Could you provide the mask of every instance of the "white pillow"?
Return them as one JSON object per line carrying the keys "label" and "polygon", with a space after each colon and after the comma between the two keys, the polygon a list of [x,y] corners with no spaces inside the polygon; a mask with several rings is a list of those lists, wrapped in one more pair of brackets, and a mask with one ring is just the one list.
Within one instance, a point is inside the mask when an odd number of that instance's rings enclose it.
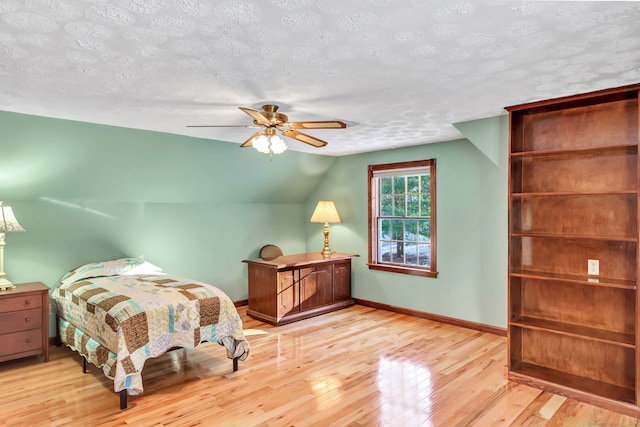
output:
{"label": "white pillow", "polygon": [[154,265],[144,260],[136,258],[122,258],[114,260],[87,264],[78,267],[64,275],[61,280],[61,284],[69,284],[83,279],[95,277],[121,275],[150,274],[157,274],[162,272],[162,268]]}

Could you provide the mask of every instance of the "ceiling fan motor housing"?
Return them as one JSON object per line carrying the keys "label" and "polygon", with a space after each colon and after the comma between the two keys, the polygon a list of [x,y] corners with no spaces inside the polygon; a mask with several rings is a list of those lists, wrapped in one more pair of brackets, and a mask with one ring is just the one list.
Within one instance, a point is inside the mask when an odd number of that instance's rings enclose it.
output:
{"label": "ceiling fan motor housing", "polygon": [[[279,106],[271,104],[267,104],[262,106],[263,112],[261,113],[266,119],[270,121],[272,125],[280,125],[286,123],[288,119],[287,115],[277,112]],[[255,124],[259,124],[255,119],[254,121]]]}

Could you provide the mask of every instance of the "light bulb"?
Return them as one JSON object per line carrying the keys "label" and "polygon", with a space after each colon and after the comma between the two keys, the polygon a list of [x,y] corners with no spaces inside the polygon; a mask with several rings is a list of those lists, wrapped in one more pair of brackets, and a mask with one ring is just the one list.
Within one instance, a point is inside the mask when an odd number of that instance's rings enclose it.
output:
{"label": "light bulb", "polygon": [[270,151],[269,147],[270,143],[268,139],[265,135],[261,135],[258,137],[253,139],[252,142],[252,146],[259,152],[268,154]]}
{"label": "light bulb", "polygon": [[285,142],[279,137],[274,135],[270,137],[271,144],[270,145],[270,150],[275,154],[280,154],[284,152],[288,148]]}

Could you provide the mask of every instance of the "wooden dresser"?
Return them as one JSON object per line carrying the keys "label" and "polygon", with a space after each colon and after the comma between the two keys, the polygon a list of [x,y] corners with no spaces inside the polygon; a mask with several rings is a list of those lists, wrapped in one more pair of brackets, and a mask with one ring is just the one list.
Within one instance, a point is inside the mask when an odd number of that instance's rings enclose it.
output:
{"label": "wooden dresser", "polygon": [[273,325],[281,325],[344,308],[354,304],[351,294],[351,259],[359,255],[335,253],[329,258],[323,258],[319,252],[281,256],[269,261],[261,259],[244,260],[248,265],[248,294],[249,298],[247,315]]}
{"label": "wooden dresser", "polygon": [[48,361],[48,314],[49,300],[48,295],[49,287],[39,282],[17,284],[16,288],[0,292],[0,362],[11,360],[24,357],[42,354],[45,362]]}

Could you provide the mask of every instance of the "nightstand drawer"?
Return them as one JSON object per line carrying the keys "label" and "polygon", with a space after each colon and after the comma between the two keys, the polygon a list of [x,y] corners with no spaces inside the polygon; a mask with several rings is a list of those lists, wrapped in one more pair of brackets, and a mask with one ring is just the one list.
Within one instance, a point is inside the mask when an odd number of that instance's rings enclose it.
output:
{"label": "nightstand drawer", "polygon": [[42,349],[43,338],[42,334],[43,334],[42,328],[1,335],[0,338],[3,344],[0,348],[0,357],[17,353],[21,353],[35,350]]}
{"label": "nightstand drawer", "polygon": [[0,334],[4,334],[32,329],[38,329],[42,327],[42,308],[34,308],[34,309],[14,311],[10,312],[0,313]]}
{"label": "nightstand drawer", "polygon": [[4,298],[0,299],[0,312],[5,313],[10,311],[14,311],[42,307],[42,298],[40,294],[32,294],[30,295],[21,295],[9,297]]}

